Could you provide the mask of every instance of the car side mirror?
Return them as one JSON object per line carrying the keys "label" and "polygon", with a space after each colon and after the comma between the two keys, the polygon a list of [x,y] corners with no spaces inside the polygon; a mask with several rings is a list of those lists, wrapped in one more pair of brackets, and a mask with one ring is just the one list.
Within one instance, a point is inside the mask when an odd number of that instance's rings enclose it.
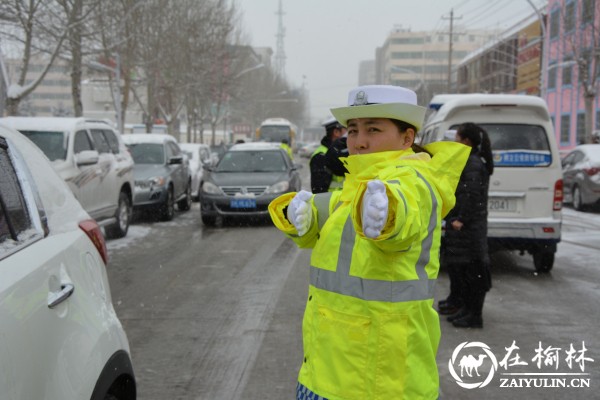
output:
{"label": "car side mirror", "polygon": [[202,164],[202,169],[208,171],[212,171],[212,167],[213,167],[212,163],[207,163],[209,162]]}
{"label": "car side mirror", "polygon": [[178,164],[182,164],[183,162],[183,156],[179,155],[181,156],[174,156],[169,158],[168,163],[170,165]]}
{"label": "car side mirror", "polygon": [[74,159],[77,166],[92,165],[98,163],[99,159],[99,155],[98,151],[94,150],[84,150],[74,155]]}
{"label": "car side mirror", "polygon": [[303,169],[303,165],[298,163],[294,163],[292,169],[297,170]]}

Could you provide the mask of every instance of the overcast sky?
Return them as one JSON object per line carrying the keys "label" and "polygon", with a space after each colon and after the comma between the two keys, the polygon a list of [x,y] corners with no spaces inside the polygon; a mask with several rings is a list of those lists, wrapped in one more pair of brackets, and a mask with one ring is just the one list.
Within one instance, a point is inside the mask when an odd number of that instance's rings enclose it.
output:
{"label": "overcast sky", "polygon": [[[360,61],[374,59],[376,48],[382,46],[386,38],[396,25],[413,31],[432,30],[448,33],[450,10],[454,9],[455,27],[459,29],[491,28],[506,29],[533,13],[532,3],[538,6],[548,2],[541,0],[380,0],[281,0],[283,9],[283,24],[285,28],[284,46],[286,58],[286,77],[292,85],[300,87],[304,82],[309,93],[311,118],[313,122],[323,121],[329,114],[329,108],[344,105],[349,90],[358,84],[358,68]],[[276,51],[278,24],[277,10],[280,0],[235,0],[240,11],[245,32],[252,46],[269,47]]]}

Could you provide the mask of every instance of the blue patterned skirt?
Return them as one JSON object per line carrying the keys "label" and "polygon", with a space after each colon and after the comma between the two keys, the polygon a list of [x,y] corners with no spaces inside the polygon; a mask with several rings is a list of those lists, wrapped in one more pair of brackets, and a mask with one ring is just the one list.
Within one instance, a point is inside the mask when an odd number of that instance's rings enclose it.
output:
{"label": "blue patterned skirt", "polygon": [[296,391],[297,395],[296,400],[329,400],[326,398],[318,395],[314,393],[309,389],[303,385],[299,382],[298,382]]}

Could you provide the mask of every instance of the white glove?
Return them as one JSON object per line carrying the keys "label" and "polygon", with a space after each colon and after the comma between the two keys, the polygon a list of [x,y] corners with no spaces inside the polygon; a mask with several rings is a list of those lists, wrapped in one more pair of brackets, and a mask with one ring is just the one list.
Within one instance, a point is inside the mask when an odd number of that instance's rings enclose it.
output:
{"label": "white glove", "polygon": [[309,201],[313,194],[307,191],[302,190],[296,194],[288,206],[287,211],[287,218],[296,228],[300,237],[307,233],[312,221],[312,210]]}
{"label": "white glove", "polygon": [[371,238],[375,238],[379,236],[387,220],[388,212],[388,199],[385,186],[381,180],[373,180],[368,182],[366,191],[363,197],[362,208],[362,228],[366,237]]}

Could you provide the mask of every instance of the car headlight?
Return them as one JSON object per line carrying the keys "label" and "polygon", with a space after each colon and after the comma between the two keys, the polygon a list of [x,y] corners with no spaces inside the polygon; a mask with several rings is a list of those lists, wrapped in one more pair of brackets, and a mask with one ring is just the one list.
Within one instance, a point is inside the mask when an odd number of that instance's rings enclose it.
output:
{"label": "car headlight", "polygon": [[281,181],[271,186],[267,189],[265,193],[272,194],[278,193],[282,193],[288,191],[289,187],[289,182],[287,181]]}
{"label": "car headlight", "polygon": [[136,180],[135,182],[135,186],[142,188],[151,188],[156,186],[161,187],[162,185],[163,187],[166,182],[166,178],[161,176],[156,176],[158,177],[153,177],[148,179],[142,180]]}
{"label": "car headlight", "polygon": [[222,192],[221,191],[218,186],[210,182],[204,182],[202,185],[202,190],[204,193],[211,194],[219,194]]}

